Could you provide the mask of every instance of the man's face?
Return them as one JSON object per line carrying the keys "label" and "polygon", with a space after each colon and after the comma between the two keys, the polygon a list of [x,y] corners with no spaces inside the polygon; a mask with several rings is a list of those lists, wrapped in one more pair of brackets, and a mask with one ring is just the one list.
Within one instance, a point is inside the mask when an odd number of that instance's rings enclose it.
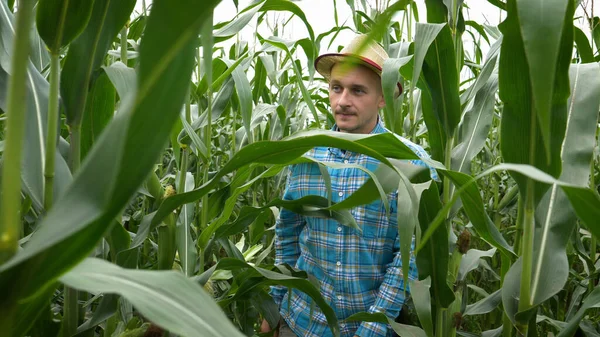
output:
{"label": "man's face", "polygon": [[333,66],[330,77],[329,90],[329,95],[331,107],[335,118],[336,123],[340,131],[351,133],[370,133],[376,125],[378,117],[378,111],[386,105],[382,94],[380,77],[367,67],[361,65],[337,64]]}

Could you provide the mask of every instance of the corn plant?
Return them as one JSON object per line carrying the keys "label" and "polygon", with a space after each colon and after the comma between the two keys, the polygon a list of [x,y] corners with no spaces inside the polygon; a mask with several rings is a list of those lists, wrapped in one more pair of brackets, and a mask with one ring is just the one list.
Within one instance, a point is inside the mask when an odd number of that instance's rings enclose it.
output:
{"label": "corn plant", "polygon": [[[333,1],[335,11],[332,29],[317,35],[299,4],[288,0],[259,0],[239,9],[227,22],[214,22],[217,1],[137,1],[142,11],[134,11],[136,1],[0,0],[0,108],[3,115],[0,244],[0,332],[8,336],[140,336],[151,333],[190,336],[256,336],[263,317],[274,327],[280,319],[277,307],[268,294],[268,287],[276,284],[306,292],[326,317],[332,335],[339,335],[339,320],[318,290],[318,280],[288,265],[273,265],[274,224],[282,207],[307,216],[332,217],[342,225],[360,228],[349,210],[399,190],[398,221],[404,267],[414,253],[420,278],[410,283],[411,299],[404,311],[410,317],[401,324],[382,314],[357,314],[348,320],[387,322],[402,336],[598,335],[598,283],[600,222],[598,120],[600,105],[600,25],[592,4],[568,0],[488,0],[504,19],[497,28],[468,19],[469,0],[426,0],[423,14],[418,1]],[[323,79],[316,77],[313,64],[323,47],[338,48],[338,33],[348,30],[366,34],[381,43],[391,56],[383,66],[382,83],[386,106],[380,114],[388,129],[424,146],[433,157],[425,162],[438,171],[442,181],[432,181],[426,170],[405,163],[418,157],[393,134],[356,135],[327,131],[334,124]],[[360,190],[337,204],[317,195],[291,201],[281,199],[289,164],[312,161],[327,179],[327,164],[304,156],[313,146],[332,146],[373,156],[382,163]],[[290,19],[306,28],[306,37],[290,37]],[[581,7],[591,35],[587,36],[574,12]],[[337,9],[346,6],[352,11],[351,20],[340,22]],[[251,41],[240,38],[252,23],[256,23]],[[393,95],[397,81],[406,89],[398,98]],[[258,28],[267,26],[271,36],[262,36]]]}

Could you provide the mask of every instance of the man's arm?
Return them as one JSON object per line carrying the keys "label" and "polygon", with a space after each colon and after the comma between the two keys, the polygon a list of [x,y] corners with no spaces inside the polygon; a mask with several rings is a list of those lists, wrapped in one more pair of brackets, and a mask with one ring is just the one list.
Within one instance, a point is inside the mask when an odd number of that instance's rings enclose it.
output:
{"label": "man's arm", "polygon": [[[283,208],[282,208],[276,222],[275,235],[275,247],[276,253],[275,260],[275,264],[282,264],[286,263],[294,267],[300,255],[299,236],[305,225],[305,220],[303,216]],[[298,198],[296,187],[296,177],[292,168],[289,176],[283,198],[285,200],[293,200]],[[279,307],[283,298],[287,290],[284,286],[271,286],[270,294],[273,298]]]}
{"label": "man's arm", "polygon": [[[408,285],[404,283],[402,269],[402,261],[400,251],[400,243],[399,236],[396,236],[394,247],[394,260],[388,265],[384,279],[379,289],[377,298],[374,304],[368,310],[369,313],[383,313],[390,318],[396,318],[399,314],[406,299],[404,290],[408,296]],[[386,336],[389,326],[389,324],[369,322],[363,322],[355,334],[361,337],[373,337]],[[409,270],[409,279],[414,280],[418,278],[414,257],[411,256]],[[411,251],[414,252],[414,239]],[[396,224],[394,215],[393,220],[392,224]]]}

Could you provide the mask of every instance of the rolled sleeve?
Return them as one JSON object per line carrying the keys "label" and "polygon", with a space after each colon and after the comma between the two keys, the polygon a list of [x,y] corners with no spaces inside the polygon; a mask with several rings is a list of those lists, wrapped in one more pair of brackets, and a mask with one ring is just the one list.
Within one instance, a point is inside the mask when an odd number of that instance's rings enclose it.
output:
{"label": "rolled sleeve", "polygon": [[[275,231],[275,247],[276,253],[275,260],[275,264],[288,264],[291,266],[295,266],[300,254],[299,237],[305,225],[305,221],[304,217],[286,209],[282,208],[280,212],[279,217],[276,222]],[[292,200],[297,199],[296,191],[294,181],[296,178],[292,169],[289,176],[283,198],[285,200]],[[283,298],[288,288],[279,285],[271,286],[269,293],[275,301],[279,307]]]}

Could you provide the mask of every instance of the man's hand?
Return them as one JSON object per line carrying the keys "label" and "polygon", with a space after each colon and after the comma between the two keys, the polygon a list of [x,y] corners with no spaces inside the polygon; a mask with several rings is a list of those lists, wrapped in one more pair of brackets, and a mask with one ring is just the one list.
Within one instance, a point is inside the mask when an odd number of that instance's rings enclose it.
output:
{"label": "man's hand", "polygon": [[[260,332],[262,333],[266,333],[271,331],[272,330],[267,320],[263,319],[262,324],[261,322]],[[274,332],[273,333],[273,337],[278,337],[279,334],[278,327],[276,327]]]}

